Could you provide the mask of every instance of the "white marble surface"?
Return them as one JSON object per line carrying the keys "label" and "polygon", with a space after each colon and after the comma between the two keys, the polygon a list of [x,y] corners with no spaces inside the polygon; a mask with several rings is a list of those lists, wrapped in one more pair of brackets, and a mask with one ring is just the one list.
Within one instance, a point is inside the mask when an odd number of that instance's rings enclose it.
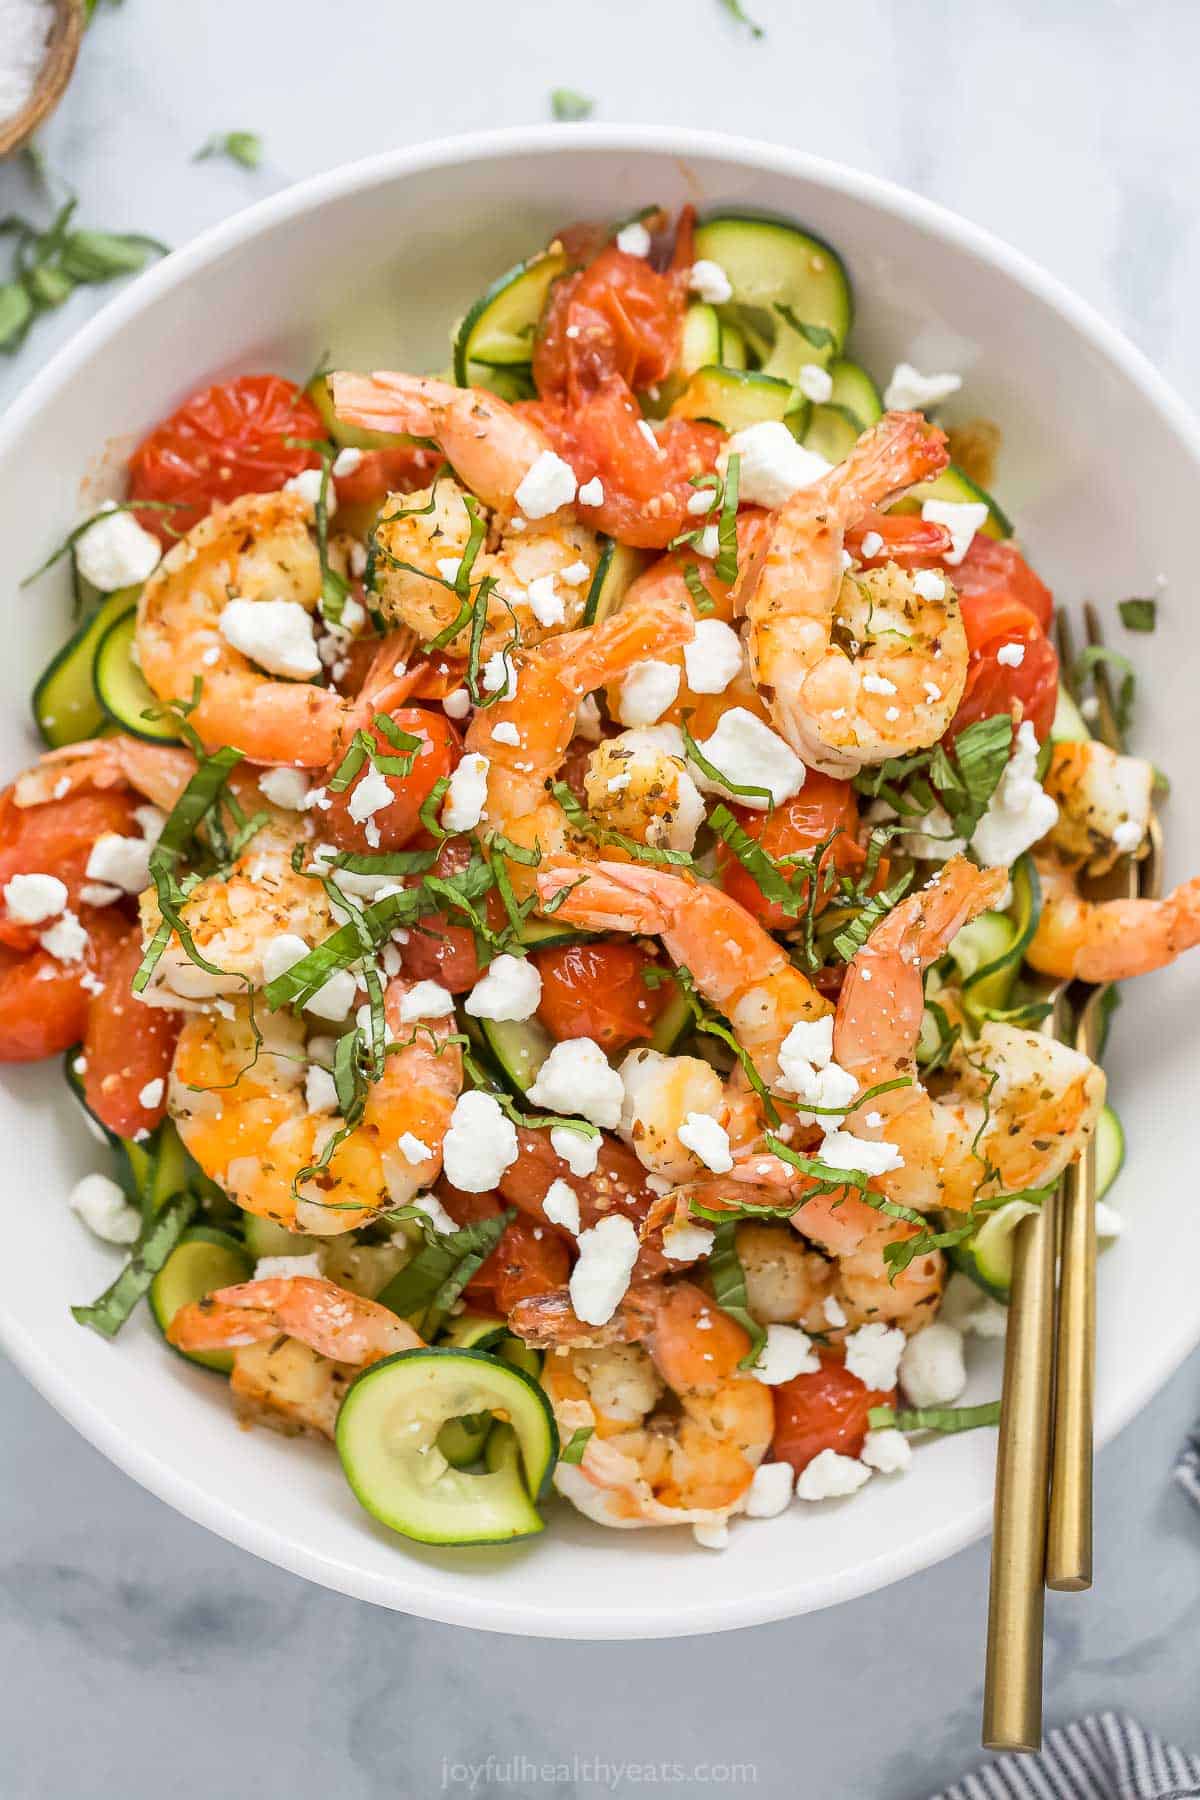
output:
{"label": "white marble surface", "polygon": [[[79,192],[85,222],[154,233],[174,243],[291,179],[402,141],[546,117],[551,86],[575,86],[597,97],[599,118],[704,124],[801,145],[887,175],[965,212],[1035,255],[1119,322],[1195,403],[1200,401],[1200,343],[1193,328],[1200,245],[1192,193],[1200,131],[1193,95],[1200,11],[1173,0],[846,0],[822,12],[784,0],[756,0],[768,37],[757,44],[710,0],[516,0],[506,9],[460,0],[428,8],[376,0],[198,0],[186,7],[127,0],[92,27],[69,97],[43,138],[51,166]],[[476,1766],[446,1791],[588,1797],[649,1784],[615,1772],[623,1763],[698,1765],[670,1790],[916,1800],[976,1760],[987,1568],[981,1546],[915,1579],[831,1613],[731,1636],[661,1645],[567,1645],[474,1636],[388,1614],[304,1585],[203,1533],[134,1486],[76,1437],[6,1364],[1,1366],[0,1414],[7,1453],[0,1482],[0,1791],[11,1797],[289,1794],[296,1800],[436,1795],[450,1763]],[[1099,1461],[1099,1573],[1093,1594],[1050,1601],[1047,1676],[1049,1717],[1121,1705],[1192,1749],[1200,1748],[1200,1521],[1168,1478],[1171,1458],[1200,1400],[1200,1358],[1194,1358]],[[80,295],[39,327],[18,358],[0,366],[1,405],[102,296]],[[256,128],[267,149],[259,172],[188,159],[212,131]],[[23,170],[0,166],[0,214],[35,202]],[[551,1765],[544,1779],[511,1766],[520,1757]],[[738,1782],[710,1767],[751,1764]]]}

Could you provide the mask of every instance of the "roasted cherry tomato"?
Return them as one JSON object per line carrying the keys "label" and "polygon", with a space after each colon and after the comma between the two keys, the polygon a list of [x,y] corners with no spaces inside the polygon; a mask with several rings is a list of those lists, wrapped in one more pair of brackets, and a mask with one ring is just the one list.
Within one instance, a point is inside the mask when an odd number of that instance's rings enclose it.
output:
{"label": "roasted cherry tomato", "polygon": [[250,375],[219,383],[195,393],[145,438],[129,459],[129,498],[177,503],[172,512],[149,510],[138,514],[141,523],[167,546],[201,520],[217,501],[225,502],[243,494],[278,490],[286,480],[321,461],[314,451],[288,444],[287,439],[316,441],[325,437],[325,429],[314,407],[294,383],[274,375]]}
{"label": "roasted cherry tomato", "polygon": [[615,374],[630,388],[646,388],[667,378],[676,364],[687,297],[686,276],[676,269],[659,274],[646,258],[627,254],[612,243],[603,248],[587,268],[565,276],[553,286],[534,349],[533,370],[539,396],[576,399],[593,391]]}
{"label": "roasted cherry tomato", "polygon": [[[822,869],[832,867],[840,873],[853,873],[862,867],[865,855],[854,837],[858,824],[857,798],[850,784],[810,770],[799,795],[768,813],[737,807],[732,808],[744,830],[776,859],[808,850],[824,841],[835,828],[840,832],[822,859]],[[717,853],[724,889],[772,932],[795,923],[795,915],[786,914],[780,902],[769,900],[752,876],[722,842]]]}
{"label": "roasted cherry tomato", "polygon": [[605,496],[598,506],[584,508],[581,514],[587,524],[628,544],[648,548],[664,548],[681,530],[693,528],[696,519],[686,511],[688,500],[694,497],[691,477],[712,472],[725,435],[714,425],[682,418],[668,419],[649,437],[642,427],[642,414],[628,386],[616,375],[574,404],[554,397],[521,406],[542,428],[556,451],[571,465],[581,485],[598,477]]}
{"label": "roasted cherry tomato", "polygon": [[[390,715],[397,729],[422,741],[408,774],[389,774],[383,777],[393,798],[368,818],[356,819],[354,814],[361,783],[374,780],[374,771],[366,764],[345,792],[329,793],[327,784],[336,771],[337,763],[325,772],[326,791],[330,806],[320,812],[321,832],[341,849],[365,853],[403,848],[421,827],[419,813],[439,779],[450,774],[462,755],[459,736],[443,712],[405,705]],[[409,754],[396,749],[374,724],[366,729],[382,758],[387,759]]]}
{"label": "roasted cherry tomato", "polygon": [[1053,597],[1051,591],[1033,571],[1020,553],[1009,543],[995,540],[977,531],[962,562],[954,567],[947,566],[947,570],[962,599],[1004,595],[1025,605],[1033,614],[1044,633],[1049,631],[1053,613]]}
{"label": "roasted cherry tomato", "polygon": [[0,947],[0,1062],[37,1061],[63,1051],[84,1038],[94,997],[84,982],[104,981],[103,971],[114,946],[134,929],[120,913],[110,909],[99,911],[81,908],[80,920],[89,935],[83,957],[73,962],[62,962],[40,947],[26,953]]}
{"label": "roasted cherry tomato", "polygon": [[[568,1164],[555,1153],[548,1131],[518,1128],[519,1158],[500,1176],[499,1193],[504,1203],[515,1206],[536,1224],[546,1225],[543,1207],[546,1194],[555,1180],[566,1180],[579,1198],[581,1225],[586,1229],[608,1213],[621,1213],[640,1228],[657,1197],[647,1185],[647,1173],[632,1149],[606,1133],[601,1142],[595,1172],[586,1176],[574,1175]],[[679,1270],[680,1262],[671,1263],[652,1241],[644,1241],[639,1251],[637,1270],[639,1279]]]}
{"label": "roasted cherry tomato", "polygon": [[[133,816],[137,800],[127,793],[105,792],[80,793],[33,807],[18,807],[11,788],[0,795],[0,890],[14,874],[52,873],[67,885],[69,905],[78,910],[80,890],[86,883],[86,866],[96,840],[104,834],[139,835]],[[33,950],[46,925],[28,926],[0,914],[0,943],[17,950]]]}
{"label": "roasted cherry tomato", "polygon": [[1044,740],[1049,732],[1057,704],[1058,656],[1031,609],[1005,590],[994,590],[976,595],[963,594],[961,604],[969,651],[968,673],[964,693],[947,735],[952,737],[977,720],[1010,711],[1013,700],[1019,701],[1039,740]]}
{"label": "roasted cherry tomato", "polygon": [[[452,993],[459,994],[470,991],[480,977],[474,933],[469,926],[454,922],[441,912],[427,912],[422,915],[419,925],[412,926],[401,952],[404,972],[414,980],[434,979]],[[443,879],[459,874],[467,865],[472,854],[470,844],[462,837],[448,840],[440,850],[432,872]],[[505,921],[498,895],[490,894],[486,897],[489,921],[499,928]],[[411,847],[432,847],[427,836],[421,832]]]}
{"label": "roasted cherry tomato", "polygon": [[[567,1243],[555,1228],[521,1217],[509,1222],[497,1245],[468,1282],[463,1295],[470,1302],[506,1316],[520,1300],[550,1292],[564,1286],[570,1274],[571,1256]],[[453,1219],[461,1226],[498,1216],[503,1207],[493,1194],[466,1194],[443,1180],[437,1189]]]}
{"label": "roasted cherry tomato", "polygon": [[[942,558],[953,547],[950,534],[945,527],[922,519],[919,515],[890,513],[871,509],[845,532],[845,547],[853,557],[867,567],[877,567],[892,561],[902,567],[928,567]],[[864,539],[872,539],[870,556],[864,550]]]}
{"label": "roasted cherry tomato", "polygon": [[665,983],[652,989],[643,978],[644,971],[653,965],[652,959],[632,943],[603,942],[569,945],[541,950],[533,956],[543,982],[538,1016],[557,1040],[589,1036],[610,1054],[632,1042],[647,1039],[671,992]]}
{"label": "roasted cherry tomato", "polygon": [[84,1087],[88,1107],[111,1130],[126,1138],[153,1129],[165,1115],[167,1081],[183,1015],[165,1008],[146,1005],[132,995],[132,982],[143,955],[140,930],[130,925],[122,934],[103,940],[98,947],[98,972],[104,990],[91,998],[83,1040],[85,1060]]}
{"label": "roasted cherry tomato", "polygon": [[801,1375],[774,1387],[776,1425],[771,1447],[775,1458],[789,1462],[797,1475],[825,1448],[853,1458],[860,1455],[868,1427],[868,1413],[872,1407],[894,1404],[895,1389],[886,1392],[867,1389],[860,1379],[847,1371],[841,1356],[822,1350],[820,1371]]}

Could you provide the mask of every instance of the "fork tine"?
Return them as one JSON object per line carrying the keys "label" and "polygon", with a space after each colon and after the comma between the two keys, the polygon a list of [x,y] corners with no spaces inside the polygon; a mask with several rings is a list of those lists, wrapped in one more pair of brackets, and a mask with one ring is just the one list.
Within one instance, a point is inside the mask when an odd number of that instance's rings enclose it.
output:
{"label": "fork tine", "polygon": [[1070,678],[1075,662],[1074,638],[1069,619],[1061,610],[1055,613],[1055,633],[1060,665],[1065,685],[1071,686]]}
{"label": "fork tine", "polygon": [[[1091,671],[1099,707],[1097,722],[1098,735],[1109,748],[1119,752],[1122,748],[1122,735],[1118,725],[1116,707],[1108,671],[1103,662],[1097,662]],[[1103,647],[1104,641],[1098,612],[1090,601],[1084,604],[1084,619],[1086,636],[1090,647]]]}

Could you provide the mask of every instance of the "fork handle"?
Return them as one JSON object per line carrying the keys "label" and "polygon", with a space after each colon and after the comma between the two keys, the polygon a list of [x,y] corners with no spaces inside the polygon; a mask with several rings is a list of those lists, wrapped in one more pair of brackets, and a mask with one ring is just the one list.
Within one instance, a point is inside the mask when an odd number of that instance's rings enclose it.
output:
{"label": "fork handle", "polygon": [[1095,1137],[1080,1158],[1065,1174],[1062,1191],[1062,1230],[1050,1506],[1046,1561],[1046,1583],[1052,1590],[1077,1591],[1091,1587],[1093,1575],[1093,1423],[1096,1323]]}

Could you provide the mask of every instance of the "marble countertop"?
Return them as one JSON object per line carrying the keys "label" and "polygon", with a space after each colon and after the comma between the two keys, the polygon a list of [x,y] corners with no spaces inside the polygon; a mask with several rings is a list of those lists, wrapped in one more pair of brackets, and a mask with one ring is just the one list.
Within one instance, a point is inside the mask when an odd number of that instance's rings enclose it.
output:
{"label": "marble countertop", "polygon": [[[304,1584],[207,1535],[138,1488],[77,1437],[7,1364],[0,1364],[0,1419],[8,1452],[0,1485],[0,1790],[16,1797],[266,1794],[311,1800],[467,1794],[588,1797],[642,1786],[621,1765],[681,1763],[693,1769],[671,1791],[917,1800],[977,1760],[988,1556],[981,1545],[923,1575],[831,1612],[735,1635],[628,1646],[549,1643],[475,1635],[387,1613]],[[597,117],[712,126],[800,145],[894,178],[987,224],[1075,286],[1140,344],[1194,404],[1200,402],[1200,341],[1193,327],[1200,244],[1192,187],[1200,137],[1194,94],[1200,12],[1167,0],[1016,0],[1004,7],[936,0],[847,0],[819,16],[781,0],[747,0],[769,33],[757,43],[712,0],[517,0],[502,14],[478,0],[415,8],[358,0],[202,0],[188,7],[102,2],[66,101],[42,138],[50,167],[77,191],[86,223],[154,233],[176,244],[250,200],[342,160],[424,137],[546,118],[550,88],[569,85],[596,97]],[[1200,1520],[1168,1478],[1171,1459],[1200,1402],[1200,1355],[1187,1364],[1098,1462],[1098,1578],[1092,1595],[1050,1597],[1046,1680],[1050,1720],[1119,1705],[1192,1750],[1200,1748]],[[0,368],[1,406],[104,296],[78,294]],[[257,172],[190,157],[215,130],[258,130],[266,152]],[[0,165],[0,215],[38,203],[26,171]]]}

